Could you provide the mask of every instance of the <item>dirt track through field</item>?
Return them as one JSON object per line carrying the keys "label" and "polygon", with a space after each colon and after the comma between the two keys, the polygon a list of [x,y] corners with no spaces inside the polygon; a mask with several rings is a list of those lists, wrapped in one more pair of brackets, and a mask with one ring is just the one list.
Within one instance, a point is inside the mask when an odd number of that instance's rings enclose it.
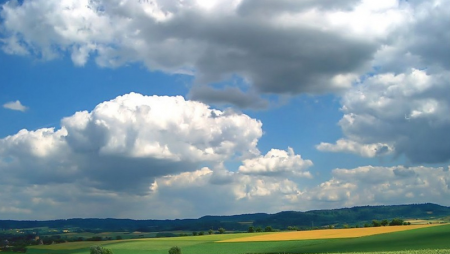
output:
{"label": "dirt track through field", "polygon": [[300,240],[326,239],[341,238],[351,238],[360,237],[379,234],[389,233],[408,230],[429,227],[433,226],[437,226],[439,224],[430,224],[428,225],[420,225],[398,226],[373,227],[367,228],[336,229],[329,229],[306,231],[281,232],[277,233],[260,235],[256,235],[248,237],[238,238],[221,241],[219,242],[242,242],[265,241],[277,241]]}

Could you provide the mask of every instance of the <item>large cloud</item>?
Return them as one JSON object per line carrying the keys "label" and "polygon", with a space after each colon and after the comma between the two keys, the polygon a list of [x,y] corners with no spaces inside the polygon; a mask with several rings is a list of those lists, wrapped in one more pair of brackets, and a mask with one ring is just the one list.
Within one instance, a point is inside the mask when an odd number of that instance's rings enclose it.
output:
{"label": "large cloud", "polygon": [[[407,72],[412,68],[420,69],[440,67],[449,68],[447,40],[449,36],[446,28],[450,11],[448,0],[418,1],[382,0],[302,1],[286,0],[274,2],[249,0],[223,1],[136,1],[102,0],[88,1],[26,0],[21,3],[13,0],[2,5],[1,46],[5,52],[19,55],[30,54],[46,60],[70,54],[73,62],[81,67],[92,57],[101,66],[116,67],[132,62],[142,63],[150,69],[173,73],[183,73],[195,76],[197,85],[190,92],[191,98],[210,103],[230,103],[240,107],[261,108],[266,107],[268,102],[257,96],[263,94],[293,95],[301,93],[324,93],[344,91],[358,80],[379,71],[397,73]],[[237,75],[251,86],[244,92],[229,80]],[[218,88],[214,85],[219,81],[225,81],[224,87]]]}
{"label": "large cloud", "polygon": [[[303,159],[290,148],[286,151],[273,149],[261,157],[256,146],[262,134],[261,122],[239,113],[212,109],[200,102],[188,101],[181,97],[151,96],[130,93],[99,104],[91,111],[78,112],[61,120],[61,129],[47,128],[33,131],[21,130],[16,134],[0,139],[0,185],[2,189],[0,199],[7,200],[0,205],[0,214],[9,218],[22,219],[44,219],[76,217],[110,217],[159,218],[197,216],[207,213],[214,214],[266,211],[292,208],[300,192],[296,182],[286,177],[312,177],[306,169],[312,165],[311,161]],[[242,161],[244,165],[235,172],[224,168],[227,161]],[[215,202],[220,195],[223,202]],[[266,206],[270,202],[271,208]],[[199,209],[206,203],[206,207]]]}
{"label": "large cloud", "polygon": [[82,181],[88,186],[102,189],[143,194],[148,192],[154,177],[175,173],[195,170],[199,164],[206,163],[214,165],[228,159],[239,159],[258,155],[257,143],[262,134],[261,123],[245,115],[227,111],[214,110],[199,102],[186,101],[181,97],[173,97],[143,96],[139,94],[131,93],[100,104],[91,112],[83,111],[63,119],[61,129],[41,129],[34,131],[23,130],[16,134],[0,140],[0,168],[3,175],[1,182],[10,182],[19,181],[30,184],[60,183]]}
{"label": "large cloud", "polygon": [[[399,155],[404,155],[413,163],[440,163],[450,160],[450,138],[447,134],[450,124],[450,100],[446,94],[450,94],[450,88],[449,83],[450,73],[445,71],[434,73],[428,73],[424,70],[411,69],[409,73],[396,75],[392,73],[380,74],[366,79],[361,85],[350,91],[345,95],[342,102],[344,115],[339,123],[348,140],[341,140],[335,145],[323,143],[318,146],[318,150],[329,151],[348,151],[371,157],[388,153],[394,150]],[[373,146],[372,152],[364,150]],[[383,153],[378,154],[377,148],[381,149]]]}
{"label": "large cloud", "polygon": [[335,144],[323,143],[317,146],[319,150],[337,152],[341,151],[354,153],[368,157],[389,154],[395,151],[396,156],[405,155],[409,162],[414,164],[427,163],[444,163],[450,160],[450,139],[446,132],[450,127],[450,118],[448,113],[450,109],[450,100],[446,94],[450,94],[449,83],[450,78],[448,53],[450,49],[449,43],[445,43],[450,37],[446,26],[450,12],[448,1],[410,1],[403,16],[408,17],[402,26],[396,27],[395,32],[386,37],[387,40],[374,56],[373,64],[374,68],[373,72],[361,78],[357,84],[343,95],[342,104],[343,117],[339,123],[344,133],[344,137]]}
{"label": "large cloud", "polygon": [[[26,0],[20,4],[15,1],[6,2],[2,10],[2,47],[5,52],[13,54],[31,54],[44,59],[52,59],[69,53],[75,65],[83,66],[92,56],[100,66],[116,67],[131,62],[141,62],[152,70],[160,70],[171,73],[183,73],[195,75],[197,83],[206,84],[226,80],[236,74],[252,85],[251,93],[274,93],[278,94],[323,93],[339,91],[350,87],[353,81],[370,67],[371,59],[381,45],[381,40],[395,27],[402,24],[405,15],[403,6],[394,1],[381,1],[375,4],[370,1],[345,0],[341,1],[283,1],[279,2],[246,0],[240,1],[111,1],[99,0],[91,1]],[[207,89],[208,93],[199,88],[191,91],[192,97],[202,100],[235,103],[242,107],[261,107],[251,103],[243,97],[238,101],[226,95],[230,93],[239,94],[235,89],[225,89],[221,95],[221,90]]]}

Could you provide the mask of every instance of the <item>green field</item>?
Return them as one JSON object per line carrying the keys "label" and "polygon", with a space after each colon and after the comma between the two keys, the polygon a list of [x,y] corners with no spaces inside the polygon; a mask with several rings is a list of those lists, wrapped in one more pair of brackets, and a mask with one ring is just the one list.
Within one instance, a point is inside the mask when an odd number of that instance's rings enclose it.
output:
{"label": "green field", "polygon": [[[240,234],[233,234],[162,238],[131,240],[100,242],[85,242],[58,244],[47,246],[35,246],[29,248],[28,253],[35,254],[88,254],[90,246],[100,244],[110,249],[116,254],[167,254],[170,247],[175,246],[179,246],[182,250],[182,254],[228,254],[251,253],[335,253],[358,252],[377,252],[406,251],[405,254],[418,253],[424,254],[431,253],[450,253],[450,225],[439,226],[371,236],[357,238],[292,241],[243,242],[237,243],[219,243],[216,241],[241,237],[245,237],[251,235],[246,233]],[[424,251],[417,252],[419,249]]]}

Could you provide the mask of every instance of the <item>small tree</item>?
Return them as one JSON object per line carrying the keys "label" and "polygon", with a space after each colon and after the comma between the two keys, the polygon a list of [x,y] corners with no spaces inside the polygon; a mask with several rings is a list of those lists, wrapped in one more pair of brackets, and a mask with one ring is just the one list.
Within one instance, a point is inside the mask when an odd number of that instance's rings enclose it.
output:
{"label": "small tree", "polygon": [[219,234],[221,234],[225,233],[225,229],[223,228],[219,228],[218,230]]}
{"label": "small tree", "polygon": [[381,221],[381,225],[383,226],[387,226],[389,224],[388,220],[385,219]]}
{"label": "small tree", "polygon": [[403,225],[404,221],[401,219],[395,218],[397,219],[393,219],[389,224],[390,226],[394,226]]}
{"label": "small tree", "polygon": [[177,246],[173,246],[175,247],[171,247],[169,250],[169,254],[181,254],[181,249]]}
{"label": "small tree", "polygon": [[193,236],[197,236],[199,234],[195,231],[193,232],[192,233]]}
{"label": "small tree", "polygon": [[267,232],[272,232],[273,230],[271,226],[267,226],[264,231]]}
{"label": "small tree", "polygon": [[257,232],[262,232],[262,228],[260,227],[258,227],[254,230]]}
{"label": "small tree", "polygon": [[204,231],[200,231],[198,235],[201,235],[199,236],[204,235]]}
{"label": "small tree", "polygon": [[209,235],[212,235],[214,232],[211,228],[208,232]]}
{"label": "small tree", "polygon": [[251,226],[248,228],[248,232],[251,233],[255,232],[255,230],[253,226]]}

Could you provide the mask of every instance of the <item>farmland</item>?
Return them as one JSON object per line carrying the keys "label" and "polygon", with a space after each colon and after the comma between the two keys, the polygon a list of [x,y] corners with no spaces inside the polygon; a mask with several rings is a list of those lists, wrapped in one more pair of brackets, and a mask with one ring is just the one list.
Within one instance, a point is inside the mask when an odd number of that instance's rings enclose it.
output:
{"label": "farmland", "polygon": [[[439,253],[426,251],[416,252],[420,250],[437,250],[441,253],[450,253],[450,225],[446,224],[428,227],[404,226],[406,230],[388,233],[381,233],[367,236],[331,239],[317,237],[313,239],[299,240],[280,240],[277,234],[282,236],[285,232],[275,233],[257,233],[223,234],[169,238],[142,239],[98,242],[69,243],[44,246],[34,246],[29,248],[28,253],[35,254],[88,254],[90,246],[98,244],[110,249],[116,254],[166,254],[171,246],[179,246],[184,254],[208,254],[212,253],[219,254],[260,253],[315,253],[376,252],[403,251],[408,250],[415,251],[404,253]],[[243,240],[249,237],[265,237],[266,241],[245,241],[237,242],[236,240]],[[326,234],[329,230],[316,230],[314,231],[305,231],[306,234]],[[334,230],[339,234],[345,235],[346,229]],[[355,229],[364,232],[365,228]]]}
{"label": "farmland", "polygon": [[426,224],[428,225],[401,226],[381,227],[361,228],[339,229],[329,229],[309,231],[304,231],[284,232],[271,234],[252,236],[251,237],[237,238],[232,239],[223,241],[224,242],[241,242],[264,241],[271,241],[304,240],[324,239],[343,238],[351,238],[367,236],[379,234],[391,233],[395,232],[428,227],[435,226],[437,225]]}

